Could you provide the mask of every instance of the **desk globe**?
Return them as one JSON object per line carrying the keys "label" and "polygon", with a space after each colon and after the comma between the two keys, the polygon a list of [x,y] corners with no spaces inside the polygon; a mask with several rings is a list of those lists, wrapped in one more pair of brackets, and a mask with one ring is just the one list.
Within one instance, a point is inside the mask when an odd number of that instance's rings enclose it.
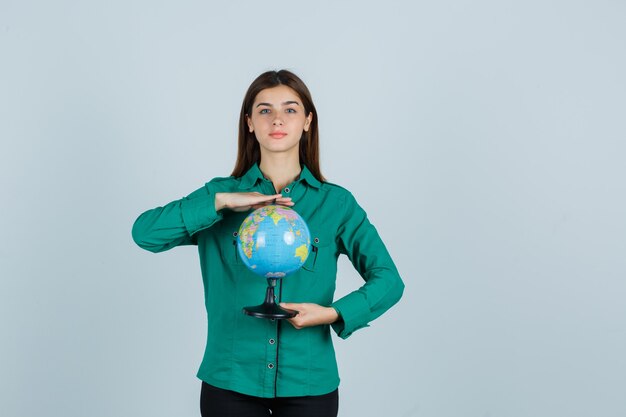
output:
{"label": "desk globe", "polygon": [[240,259],[252,272],[267,279],[268,285],[264,302],[258,306],[244,307],[244,313],[253,317],[279,319],[284,319],[293,317],[299,312],[281,308],[275,301],[274,289],[278,280],[283,278],[297,271],[305,263],[310,251],[310,234],[307,224],[296,211],[287,206],[275,205],[267,205],[252,212],[243,221],[238,232],[238,248]]}

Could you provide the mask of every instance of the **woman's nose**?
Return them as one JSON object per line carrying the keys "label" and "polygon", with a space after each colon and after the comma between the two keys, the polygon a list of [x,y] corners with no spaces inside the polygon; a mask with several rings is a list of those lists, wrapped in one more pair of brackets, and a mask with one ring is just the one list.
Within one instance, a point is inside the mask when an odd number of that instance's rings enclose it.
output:
{"label": "woman's nose", "polygon": [[273,125],[282,125],[283,123],[282,118],[281,118],[278,116],[276,116],[273,121]]}

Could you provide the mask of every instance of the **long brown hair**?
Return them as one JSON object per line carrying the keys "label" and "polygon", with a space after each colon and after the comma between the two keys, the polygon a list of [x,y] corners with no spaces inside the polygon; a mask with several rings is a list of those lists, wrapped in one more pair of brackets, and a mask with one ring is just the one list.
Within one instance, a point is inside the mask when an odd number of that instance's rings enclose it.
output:
{"label": "long brown hair", "polygon": [[308,89],[302,80],[290,71],[284,69],[277,71],[267,71],[256,78],[249,87],[244,98],[241,109],[239,121],[238,145],[237,160],[231,176],[242,177],[254,163],[260,162],[261,155],[259,144],[253,132],[249,132],[246,116],[251,114],[254,101],[258,93],[265,89],[283,85],[288,86],[296,92],[302,101],[306,117],[312,112],[313,116],[308,131],[303,133],[299,143],[299,153],[300,163],[305,165],[318,180],[325,181],[321,173],[319,165],[319,139],[317,113]]}

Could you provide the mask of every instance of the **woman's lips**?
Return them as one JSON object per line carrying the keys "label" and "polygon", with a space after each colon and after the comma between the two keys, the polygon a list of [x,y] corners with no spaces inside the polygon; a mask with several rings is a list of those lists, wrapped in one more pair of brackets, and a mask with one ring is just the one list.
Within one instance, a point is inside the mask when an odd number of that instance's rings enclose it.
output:
{"label": "woman's lips", "polygon": [[275,133],[270,133],[270,136],[274,138],[281,138],[287,135],[286,133],[282,132],[273,132]]}

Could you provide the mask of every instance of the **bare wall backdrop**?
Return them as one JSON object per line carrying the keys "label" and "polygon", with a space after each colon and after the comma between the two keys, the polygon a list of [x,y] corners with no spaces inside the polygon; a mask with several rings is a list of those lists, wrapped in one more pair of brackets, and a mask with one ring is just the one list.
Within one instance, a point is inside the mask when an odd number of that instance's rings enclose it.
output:
{"label": "bare wall backdrop", "polygon": [[[408,287],[399,305],[346,341],[334,339],[342,378],[340,416],[509,417],[620,417],[626,415],[626,256],[625,79],[626,5],[620,1],[331,1],[301,2],[30,1],[0,0],[0,180],[0,414],[7,417],[56,416],[62,417],[199,416],[200,381],[196,377],[206,337],[202,284],[196,249],[188,246],[155,255],[137,248],[130,237],[131,224],[142,211],[184,196],[214,177],[228,175],[234,165],[238,108],[249,83],[264,70],[286,68],[298,73],[310,87],[319,112],[323,171],[329,180],[352,190],[387,244]],[[338,296],[360,286],[361,280],[344,258],[340,265]]]}

